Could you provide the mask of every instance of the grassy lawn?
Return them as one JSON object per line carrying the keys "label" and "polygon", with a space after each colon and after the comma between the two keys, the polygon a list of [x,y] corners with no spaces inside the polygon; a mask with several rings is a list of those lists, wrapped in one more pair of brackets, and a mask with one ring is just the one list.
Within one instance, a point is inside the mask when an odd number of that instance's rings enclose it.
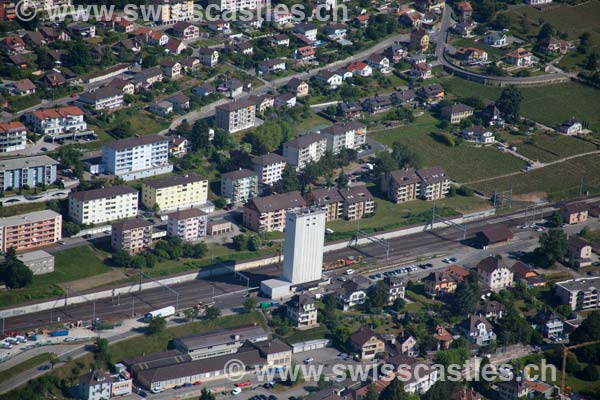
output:
{"label": "grassy lawn", "polygon": [[377,141],[391,146],[394,142],[400,142],[408,146],[422,156],[425,166],[434,166],[438,165],[444,167],[453,180],[460,182],[465,182],[490,177],[498,176],[512,172],[518,171],[525,166],[525,162],[509,154],[503,153],[492,147],[476,147],[466,143],[453,147],[440,143],[434,139],[430,133],[437,130],[436,126],[437,120],[426,112],[423,116],[417,118],[414,123],[407,126],[374,133],[370,135]]}
{"label": "grassy lawn", "polygon": [[22,110],[32,107],[41,103],[41,99],[35,94],[31,95],[25,96],[6,96],[5,98],[8,103],[8,110],[12,112],[16,112]]}
{"label": "grassy lawn", "polygon": [[27,213],[37,211],[44,210],[48,208],[44,202],[38,202],[32,203],[21,204],[10,206],[0,206],[0,218],[8,217]]}
{"label": "grassy lawn", "polygon": [[498,59],[502,57],[507,50],[508,49],[504,49],[496,48],[470,38],[457,37],[452,39],[451,42],[452,45],[457,48],[462,47],[466,47],[466,48],[470,47],[477,48],[483,50],[487,52],[489,56],[494,57]]}
{"label": "grassy lawn", "polygon": [[[600,110],[596,101],[600,91],[591,87],[574,82],[569,82],[544,86],[528,87],[521,88],[523,99],[521,106],[521,114],[526,117],[553,127],[574,116],[589,123],[590,129],[600,132]],[[441,81],[447,91],[458,97],[476,96],[486,99],[495,100],[500,96],[502,89],[498,87],[487,86],[467,81],[457,78],[448,78]]]}
{"label": "grassy lawn", "polygon": [[533,137],[511,136],[509,140],[510,143],[516,145],[519,153],[534,161],[549,162],[573,155],[584,153],[596,150],[597,148],[594,144],[579,138],[560,135],[539,134]]}
{"label": "grassy lawn", "polygon": [[85,278],[111,271],[111,268],[105,265],[103,261],[105,254],[88,246],[79,247],[57,252],[55,260],[55,271],[51,273],[37,276],[35,276],[31,285],[25,288],[7,291],[0,293],[0,306],[6,306],[27,301],[61,295],[63,291],[57,284]]}
{"label": "grassy lawn", "polygon": [[297,133],[305,133],[316,130],[332,125],[332,122],[326,119],[315,113],[311,113],[311,117],[304,119],[300,122],[296,123],[294,127]]}
{"label": "grassy lawn", "polygon": [[312,340],[321,339],[330,335],[330,331],[325,325],[321,324],[320,326],[312,329],[306,330],[293,330],[291,334],[285,337],[284,338],[286,342],[291,343],[297,343]]}
{"label": "grassy lawn", "polygon": [[512,187],[515,194],[537,193],[542,195],[546,195],[552,200],[557,200],[576,197],[579,193],[582,176],[584,181],[583,190],[592,193],[600,192],[600,165],[597,154],[567,161],[515,176],[497,179],[476,184],[472,187],[488,194],[499,188]]}
{"label": "grassy lawn", "polygon": [[4,382],[26,371],[39,365],[50,360],[54,355],[54,353],[43,353],[33,357],[6,370],[0,372],[0,382]]}

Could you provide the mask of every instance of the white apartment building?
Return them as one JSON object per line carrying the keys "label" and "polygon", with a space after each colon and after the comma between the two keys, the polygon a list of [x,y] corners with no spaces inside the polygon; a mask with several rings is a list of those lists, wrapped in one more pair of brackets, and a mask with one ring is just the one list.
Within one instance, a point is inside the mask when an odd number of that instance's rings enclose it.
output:
{"label": "white apartment building", "polygon": [[325,153],[327,149],[327,138],[324,136],[317,133],[309,133],[311,134],[304,135],[285,143],[283,149],[283,155],[285,158],[287,163],[295,166],[297,170],[302,170],[309,162],[318,162]]}
{"label": "white apartment building", "polygon": [[256,107],[255,103],[248,99],[241,99],[216,107],[216,122],[217,128],[223,129],[230,133],[236,132],[254,127],[255,123]]}
{"label": "white apartment building", "polygon": [[312,295],[306,293],[304,294],[294,296],[291,301],[287,304],[286,311],[288,317],[293,323],[296,328],[301,329],[310,329],[317,326],[317,313],[318,313],[315,301]]}
{"label": "white apartment building", "polygon": [[600,307],[600,277],[590,277],[588,278],[584,278],[572,279],[556,283],[556,295],[561,298],[561,303],[569,306],[573,311],[580,310],[586,310]]}
{"label": "white apartment building", "polygon": [[323,129],[319,132],[327,138],[327,150],[337,154],[343,149],[359,150],[366,142],[367,126],[357,121],[353,121],[346,123],[337,123],[329,127]]}
{"label": "white apartment building", "polygon": [[147,135],[136,138],[131,138],[114,141],[103,145],[102,150],[102,164],[105,172],[116,175],[126,181],[172,172],[173,166],[168,162],[169,150],[169,138],[158,135]]}
{"label": "white apartment building", "polygon": [[283,270],[283,278],[287,281],[293,284],[298,284],[320,280],[322,276],[323,253],[326,219],[326,211],[321,208],[305,208],[295,211],[289,211],[286,215]]}
{"label": "white apartment building", "polygon": [[253,170],[259,176],[259,183],[266,185],[272,185],[282,179],[283,172],[285,169],[286,163],[286,159],[278,154],[272,153],[268,153],[261,156],[252,157]]}
{"label": "white apartment building", "polygon": [[91,225],[135,217],[138,211],[138,191],[126,185],[121,185],[80,192],[71,192],[69,195],[69,216],[80,225]]}
{"label": "white apartment building", "polygon": [[221,195],[232,203],[244,203],[258,195],[258,176],[252,171],[245,169],[239,169],[239,170],[221,174]]}
{"label": "white apartment building", "polygon": [[79,101],[84,105],[89,106],[93,111],[108,110],[118,109],[124,105],[124,95],[122,91],[112,86],[106,86],[97,89],[92,92],[84,92],[79,95]]}
{"label": "white apartment building", "polygon": [[237,11],[246,9],[248,10],[252,10],[256,9],[260,6],[263,10],[270,4],[270,0],[209,0],[209,4],[213,4],[217,5],[220,11]]}
{"label": "white apartment building", "polygon": [[66,132],[84,131],[88,128],[84,118],[85,114],[79,107],[73,106],[67,106],[49,109],[39,110],[25,114],[25,119],[32,131],[53,137],[58,136]]}
{"label": "white apartment building", "polygon": [[207,225],[208,221],[207,214],[200,210],[195,208],[191,208],[168,214],[167,233],[169,236],[178,237],[187,242],[192,242],[206,237],[207,233]]}
{"label": "white apartment building", "polygon": [[503,261],[495,257],[490,256],[480,261],[477,266],[477,273],[480,283],[488,286],[492,290],[498,290],[513,286],[513,272]]}
{"label": "white apartment building", "polygon": [[27,129],[21,122],[7,122],[5,123],[0,123],[0,153],[5,153],[15,151],[23,150],[26,148],[27,136]]}

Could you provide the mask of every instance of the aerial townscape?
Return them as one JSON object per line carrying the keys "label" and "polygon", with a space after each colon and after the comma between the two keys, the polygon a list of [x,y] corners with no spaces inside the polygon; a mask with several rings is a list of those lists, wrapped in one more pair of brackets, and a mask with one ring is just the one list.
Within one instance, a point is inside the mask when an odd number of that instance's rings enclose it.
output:
{"label": "aerial townscape", "polygon": [[0,400],[225,399],[256,400],[600,400],[600,0],[151,0],[86,2],[82,0],[0,0]]}

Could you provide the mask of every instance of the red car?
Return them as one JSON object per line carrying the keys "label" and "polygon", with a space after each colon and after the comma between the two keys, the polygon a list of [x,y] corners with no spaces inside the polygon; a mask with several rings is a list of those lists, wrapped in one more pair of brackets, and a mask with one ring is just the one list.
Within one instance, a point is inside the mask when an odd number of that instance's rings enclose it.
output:
{"label": "red car", "polygon": [[248,387],[252,385],[252,382],[250,380],[246,380],[248,381],[242,382],[235,384],[236,387],[241,388]]}
{"label": "red car", "polygon": [[202,384],[202,382],[200,381],[196,381],[192,383],[192,385],[197,386]]}

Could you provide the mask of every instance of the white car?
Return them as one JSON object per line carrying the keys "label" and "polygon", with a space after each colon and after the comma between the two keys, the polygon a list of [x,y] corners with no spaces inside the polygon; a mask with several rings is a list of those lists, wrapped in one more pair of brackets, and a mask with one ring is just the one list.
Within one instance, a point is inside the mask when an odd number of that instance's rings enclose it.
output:
{"label": "white car", "polygon": [[312,357],[307,357],[309,358],[305,358],[303,362],[305,363],[303,364],[309,364],[313,362],[314,362],[314,358]]}
{"label": "white car", "polygon": [[450,260],[450,258],[446,258],[442,259],[442,262],[448,264],[449,264],[453,261]]}
{"label": "white car", "polygon": [[241,394],[242,390],[241,388],[237,387],[231,391],[231,394],[235,396],[236,396],[240,394]]}
{"label": "white car", "polygon": [[355,270],[354,272],[354,269],[349,269],[345,271],[346,275],[350,275],[354,274]]}

